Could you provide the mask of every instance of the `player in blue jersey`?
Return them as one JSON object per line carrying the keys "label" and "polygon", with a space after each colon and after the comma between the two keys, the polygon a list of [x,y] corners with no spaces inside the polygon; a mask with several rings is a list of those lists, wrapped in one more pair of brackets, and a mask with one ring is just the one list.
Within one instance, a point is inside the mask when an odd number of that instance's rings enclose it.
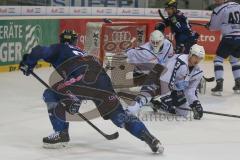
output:
{"label": "player in blue jersey", "polygon": [[[69,128],[69,123],[56,116],[57,111],[65,106],[67,111],[73,114],[68,106],[69,104],[64,99],[71,97],[79,99],[70,104],[75,110],[77,113],[82,100],[85,99],[93,100],[102,117],[105,119],[110,119],[117,127],[124,128],[134,136],[147,143],[153,152],[158,153],[162,153],[164,149],[159,140],[149,133],[149,132],[145,126],[137,117],[125,112],[115,93],[110,79],[97,60],[91,56],[87,56],[85,52],[76,47],[77,39],[77,34],[71,30],[64,30],[60,36],[60,44],[54,44],[48,47],[40,46],[33,48],[31,54],[26,54],[20,64],[20,69],[23,71],[24,75],[29,75],[35,66],[37,62],[41,59],[52,64],[58,74],[63,77],[63,80],[54,84],[51,89],[46,89],[43,94],[44,100],[47,105],[50,120],[55,132],[49,136],[43,138],[43,143],[49,145],[61,145],[70,141],[68,130]],[[87,62],[91,62],[89,66]]]}
{"label": "player in blue jersey", "polygon": [[199,34],[196,32],[192,31],[191,27],[186,16],[179,10],[177,8],[177,4],[176,0],[168,0],[166,4],[165,5],[165,9],[168,15],[168,17],[166,18],[162,15],[161,11],[159,8],[159,13],[162,19],[164,20],[157,24],[156,23],[155,29],[164,32],[164,31],[166,27],[170,27],[172,32],[175,36],[176,46],[176,51],[178,54],[182,54],[183,53],[188,54],[192,46],[197,43],[197,38],[198,40]]}

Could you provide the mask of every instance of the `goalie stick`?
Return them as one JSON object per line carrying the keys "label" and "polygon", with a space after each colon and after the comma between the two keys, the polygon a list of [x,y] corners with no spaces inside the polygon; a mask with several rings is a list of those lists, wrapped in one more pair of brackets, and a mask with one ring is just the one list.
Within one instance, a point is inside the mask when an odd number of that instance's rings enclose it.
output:
{"label": "goalie stick", "polygon": [[[135,101],[135,98],[138,96],[136,95],[124,92],[118,92],[118,94],[117,92],[118,96],[124,99],[131,100],[131,101]],[[208,114],[222,116],[236,118],[240,118],[240,115],[235,115],[222,113],[207,111],[203,111],[203,113]],[[192,111],[192,109],[184,108],[180,107],[176,107],[179,109],[183,110]]]}
{"label": "goalie stick", "polygon": [[[102,131],[97,127],[83,115],[81,113],[77,113],[77,115],[87,122],[88,124],[94,128],[94,129],[108,140],[113,140],[118,138],[119,137],[119,133],[117,132],[116,132],[112,134],[107,134]],[[37,75],[32,71],[31,72],[32,76],[36,78],[39,82],[45,86],[46,88],[51,89],[51,87],[46,83]]]}

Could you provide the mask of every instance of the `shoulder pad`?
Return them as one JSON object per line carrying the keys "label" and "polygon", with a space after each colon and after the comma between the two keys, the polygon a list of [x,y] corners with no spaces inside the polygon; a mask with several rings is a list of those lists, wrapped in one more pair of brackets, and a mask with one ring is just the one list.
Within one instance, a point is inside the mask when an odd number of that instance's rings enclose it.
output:
{"label": "shoulder pad", "polygon": [[228,3],[223,4],[217,7],[213,10],[213,14],[217,14],[216,15],[220,13],[223,9],[232,4],[232,2],[228,2]]}

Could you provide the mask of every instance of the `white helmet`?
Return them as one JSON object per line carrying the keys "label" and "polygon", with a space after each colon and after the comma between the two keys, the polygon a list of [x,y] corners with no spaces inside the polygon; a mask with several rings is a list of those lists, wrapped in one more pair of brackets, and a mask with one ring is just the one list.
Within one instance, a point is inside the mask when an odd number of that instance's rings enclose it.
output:
{"label": "white helmet", "polygon": [[205,51],[204,47],[197,44],[194,44],[190,49],[190,53],[189,54],[190,56],[195,55],[199,57],[200,58],[204,58],[205,56]]}
{"label": "white helmet", "polygon": [[153,48],[153,51],[156,55],[159,51],[159,50],[162,46],[164,42],[164,35],[158,30],[156,30],[152,32],[150,36],[150,43]]}

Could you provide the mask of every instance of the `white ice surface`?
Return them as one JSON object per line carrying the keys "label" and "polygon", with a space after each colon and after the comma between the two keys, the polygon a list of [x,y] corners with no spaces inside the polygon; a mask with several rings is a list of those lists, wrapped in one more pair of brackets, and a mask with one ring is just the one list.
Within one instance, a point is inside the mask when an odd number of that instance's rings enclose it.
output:
{"label": "white ice surface", "polygon": [[[99,159],[104,160],[123,160],[127,159],[132,160],[156,159],[167,160],[235,160],[240,159],[240,119],[208,115],[205,114],[201,121],[178,121],[174,120],[154,121],[143,121],[153,134],[161,140],[165,147],[165,153],[162,155],[153,155],[146,144],[133,137],[123,129],[116,128],[110,121],[105,121],[100,118],[91,121],[107,133],[119,131],[120,136],[117,140],[111,141],[106,140],[93,129],[84,122],[74,122],[70,124],[70,131],[71,141],[68,147],[63,149],[46,149],[42,148],[42,138],[52,132],[52,128],[48,119],[47,110],[45,105],[41,98],[44,87],[32,77],[25,77],[19,72],[14,72],[10,73],[0,73],[0,80],[0,160],[78,160],[82,159],[93,160]],[[216,83],[207,83],[207,94],[199,97],[205,110],[240,115],[240,95],[234,95],[232,91],[233,81],[230,64],[225,63],[224,97],[214,97],[210,95],[210,90]],[[203,67],[207,78],[213,76],[213,65],[209,62],[204,62]],[[36,73],[40,75],[46,81],[52,69],[46,68],[36,70]]]}

